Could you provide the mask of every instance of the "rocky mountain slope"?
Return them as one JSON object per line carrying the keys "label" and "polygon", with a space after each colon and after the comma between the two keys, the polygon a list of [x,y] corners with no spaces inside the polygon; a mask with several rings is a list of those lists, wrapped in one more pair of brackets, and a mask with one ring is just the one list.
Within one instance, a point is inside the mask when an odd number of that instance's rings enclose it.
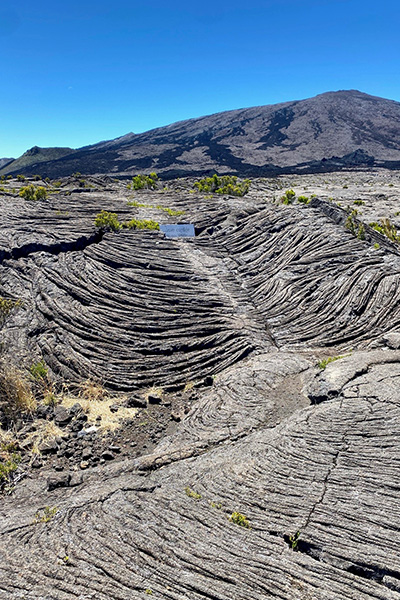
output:
{"label": "rocky mountain slope", "polygon": [[26,151],[22,156],[17,159],[9,159],[7,164],[1,165],[0,161],[0,175],[12,173],[20,173],[28,171],[32,166],[32,174],[37,174],[38,168],[40,172],[40,168],[39,165],[44,162],[53,161],[70,154],[74,151],[69,148],[60,148],[56,147],[52,148],[40,148],[36,146]]}
{"label": "rocky mountain slope", "polygon": [[[58,177],[78,172],[86,174],[105,173],[123,175],[154,171],[166,178],[215,172],[252,176],[296,172],[323,172],[352,167],[359,168],[375,165],[398,168],[400,164],[400,103],[351,90],[327,93],[305,100],[230,111],[181,122],[136,135],[130,134],[109,142],[104,142],[78,150],[66,157],[41,163],[39,171],[44,176]],[[13,165],[13,173],[35,174],[38,170],[38,166]]]}
{"label": "rocky mountain slope", "polygon": [[1,158],[0,161],[0,169],[4,167],[8,164],[15,160],[16,159],[10,158]]}
{"label": "rocky mountain slope", "polygon": [[[400,246],[369,226],[370,215],[391,208],[384,214],[399,226],[400,172],[380,172],[254,181],[246,197],[193,193],[193,181],[173,181],[168,187],[133,193],[110,178],[87,178],[85,188],[78,188],[74,177],[49,186],[47,200],[29,201],[17,196],[18,181],[8,182],[0,198],[2,210],[0,261],[1,277],[0,296],[21,301],[0,326],[3,359],[30,368],[42,359],[58,399],[43,400],[33,418],[17,423],[16,448],[23,455],[14,487],[0,497],[0,600],[128,600],[152,597],[167,600],[315,600],[400,600],[398,467],[400,347]],[[98,231],[93,220],[102,208],[115,212],[121,221],[151,219],[161,223],[193,222],[197,236],[186,239],[169,239],[157,230]],[[314,188],[339,197],[286,205],[278,200],[288,185],[311,197]],[[101,384],[112,397],[68,396],[66,383],[82,391]],[[45,425],[53,435],[33,455],[29,440]],[[123,425],[103,438],[102,422],[119,414]],[[90,403],[104,410],[90,421]],[[350,202],[354,227],[349,229]]]}

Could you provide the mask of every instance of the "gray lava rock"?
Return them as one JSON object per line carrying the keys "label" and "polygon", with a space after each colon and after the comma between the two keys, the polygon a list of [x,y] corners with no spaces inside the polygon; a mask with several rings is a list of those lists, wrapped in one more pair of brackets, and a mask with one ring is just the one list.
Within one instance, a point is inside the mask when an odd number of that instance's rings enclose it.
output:
{"label": "gray lava rock", "polygon": [[48,478],[47,483],[47,487],[48,491],[51,491],[57,488],[64,487],[68,487],[71,479],[71,473],[64,473],[56,475],[55,475]]}
{"label": "gray lava rock", "polygon": [[61,427],[65,426],[66,425],[71,421],[72,417],[72,416],[69,410],[62,406],[56,406],[54,410],[54,420],[56,424],[57,425]]}

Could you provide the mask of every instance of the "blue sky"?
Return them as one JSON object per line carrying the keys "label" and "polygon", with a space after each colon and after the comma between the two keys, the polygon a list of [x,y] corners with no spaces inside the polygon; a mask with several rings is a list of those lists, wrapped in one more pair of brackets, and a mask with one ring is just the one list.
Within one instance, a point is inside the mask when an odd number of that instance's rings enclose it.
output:
{"label": "blue sky", "polygon": [[33,145],[78,147],[123,135],[131,131],[138,133],[179,120],[231,109],[305,98],[330,90],[355,89],[400,101],[400,44],[399,27],[400,7],[397,2],[346,0],[268,0],[160,1],[130,0],[98,1],[2,0],[0,6],[0,49],[1,65],[0,88],[0,156],[18,156]]}

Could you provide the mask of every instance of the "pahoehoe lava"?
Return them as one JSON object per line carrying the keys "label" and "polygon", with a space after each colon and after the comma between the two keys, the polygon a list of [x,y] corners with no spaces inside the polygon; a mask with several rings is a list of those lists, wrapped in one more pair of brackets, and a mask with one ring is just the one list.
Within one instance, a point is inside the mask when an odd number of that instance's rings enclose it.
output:
{"label": "pahoehoe lava", "polygon": [[[173,392],[213,374],[214,385],[200,389],[200,396],[184,419],[146,455],[86,471],[81,486],[47,491],[40,477],[24,480],[0,506],[0,598],[23,600],[127,600],[150,597],[177,600],[249,600],[269,598],[297,600],[395,600],[400,598],[399,458],[400,411],[400,339],[394,343],[400,327],[400,258],[396,247],[372,231],[361,241],[344,228],[345,210],[323,201],[287,206],[266,201],[262,182],[255,182],[247,198],[219,197],[204,199],[180,190],[163,193],[162,203],[185,211],[184,221],[194,223],[197,235],[192,239],[171,241],[158,232],[126,231],[95,233],[93,216],[104,207],[127,219],[132,213],[120,188],[107,192],[97,189],[85,194],[60,195],[36,205],[3,197],[1,295],[22,299],[22,308],[11,315],[1,341],[21,361],[43,356],[56,380],[78,382],[92,376],[116,392],[135,393],[155,384]],[[59,510],[48,523],[34,523],[36,512],[51,504]],[[317,353],[346,355],[321,370],[315,367]],[[251,528],[240,527],[229,519],[236,510],[247,517]],[[146,192],[145,202],[154,206],[160,203],[160,193]],[[139,209],[152,218],[158,216],[147,209]],[[174,219],[162,213],[163,223]],[[373,248],[378,238],[382,248]]]}

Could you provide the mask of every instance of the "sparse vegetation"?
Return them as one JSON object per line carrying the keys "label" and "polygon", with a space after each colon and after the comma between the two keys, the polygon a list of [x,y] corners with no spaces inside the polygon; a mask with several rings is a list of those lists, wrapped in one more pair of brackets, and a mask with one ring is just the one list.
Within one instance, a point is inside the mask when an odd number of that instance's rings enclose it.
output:
{"label": "sparse vegetation", "polygon": [[117,214],[103,210],[95,217],[95,226],[101,229],[116,231],[123,229],[159,230],[159,223],[153,220],[143,219],[144,220],[133,219],[120,223]]}
{"label": "sparse vegetation", "polygon": [[239,512],[233,512],[231,516],[229,517],[229,521],[239,526],[246,528],[251,529],[250,523],[246,516],[245,516]]}
{"label": "sparse vegetation", "polygon": [[46,188],[42,186],[36,187],[32,184],[21,188],[19,192],[19,196],[29,201],[34,201],[43,200],[47,198],[47,192]]}
{"label": "sparse vegetation", "polygon": [[11,483],[18,468],[21,458],[20,454],[13,451],[5,445],[1,443],[0,450],[0,490],[3,491],[7,485]]}
{"label": "sparse vegetation", "polygon": [[238,177],[229,175],[219,176],[215,173],[213,176],[204,178],[195,182],[193,186],[197,191],[206,193],[210,192],[218,194],[224,194],[236,196],[244,196],[248,191],[251,183],[249,179],[246,179],[242,181],[238,181]]}
{"label": "sparse vegetation", "polygon": [[6,419],[6,424],[10,425],[15,422],[20,415],[29,415],[33,413],[36,408],[36,403],[28,377],[20,370],[13,365],[9,363],[4,359],[0,365],[0,408]]}
{"label": "sparse vegetation", "polygon": [[318,362],[318,367],[322,370],[324,370],[327,366],[329,364],[333,362],[341,359],[347,357],[345,356],[349,356],[349,354],[345,355],[340,355],[332,357],[329,357]]}
{"label": "sparse vegetation", "polygon": [[298,546],[300,535],[300,531],[295,531],[297,532],[293,534],[288,536],[290,548],[294,551],[298,551]]}
{"label": "sparse vegetation", "polygon": [[142,220],[134,219],[130,219],[132,220],[122,223],[121,227],[129,229],[150,230],[160,230],[159,223],[153,220],[148,220],[146,219]]}
{"label": "sparse vegetation", "polygon": [[35,363],[30,367],[30,373],[35,380],[42,380],[47,379],[48,372],[48,368],[43,360],[42,360]]}
{"label": "sparse vegetation", "polygon": [[2,297],[0,297],[0,327],[2,326],[12,311],[22,306],[22,300],[14,300]]}
{"label": "sparse vegetation", "polygon": [[196,500],[200,500],[202,498],[201,494],[196,493],[196,492],[189,487],[185,487],[185,492],[187,496]]}
{"label": "sparse vegetation", "polygon": [[291,189],[289,189],[282,195],[280,199],[283,204],[288,205],[293,203],[295,199],[296,195],[294,191]]}
{"label": "sparse vegetation", "polygon": [[104,230],[109,230],[116,231],[122,228],[119,222],[118,217],[116,213],[112,213],[105,210],[103,210],[97,214],[94,224],[97,227]]}
{"label": "sparse vegetation", "polygon": [[307,196],[301,195],[302,196],[298,196],[297,200],[299,203],[308,204],[309,204],[310,200]]}
{"label": "sparse vegetation", "polygon": [[154,171],[148,175],[140,174],[132,178],[132,182],[127,185],[128,189],[137,190],[146,189],[150,189],[155,190],[157,187],[158,176]]}
{"label": "sparse vegetation", "polygon": [[370,225],[372,228],[385,236],[390,240],[397,243],[400,243],[400,235],[397,234],[397,229],[393,223],[387,218],[385,219],[380,219],[379,223],[375,222],[371,222]]}
{"label": "sparse vegetation", "polygon": [[49,506],[45,506],[43,510],[40,512],[36,513],[35,517],[34,524],[39,523],[46,523],[52,520],[57,513],[59,508],[55,507],[51,508]]}
{"label": "sparse vegetation", "polygon": [[365,201],[358,199],[360,200],[355,200],[353,203],[353,204],[361,206],[361,205],[365,205]]}

